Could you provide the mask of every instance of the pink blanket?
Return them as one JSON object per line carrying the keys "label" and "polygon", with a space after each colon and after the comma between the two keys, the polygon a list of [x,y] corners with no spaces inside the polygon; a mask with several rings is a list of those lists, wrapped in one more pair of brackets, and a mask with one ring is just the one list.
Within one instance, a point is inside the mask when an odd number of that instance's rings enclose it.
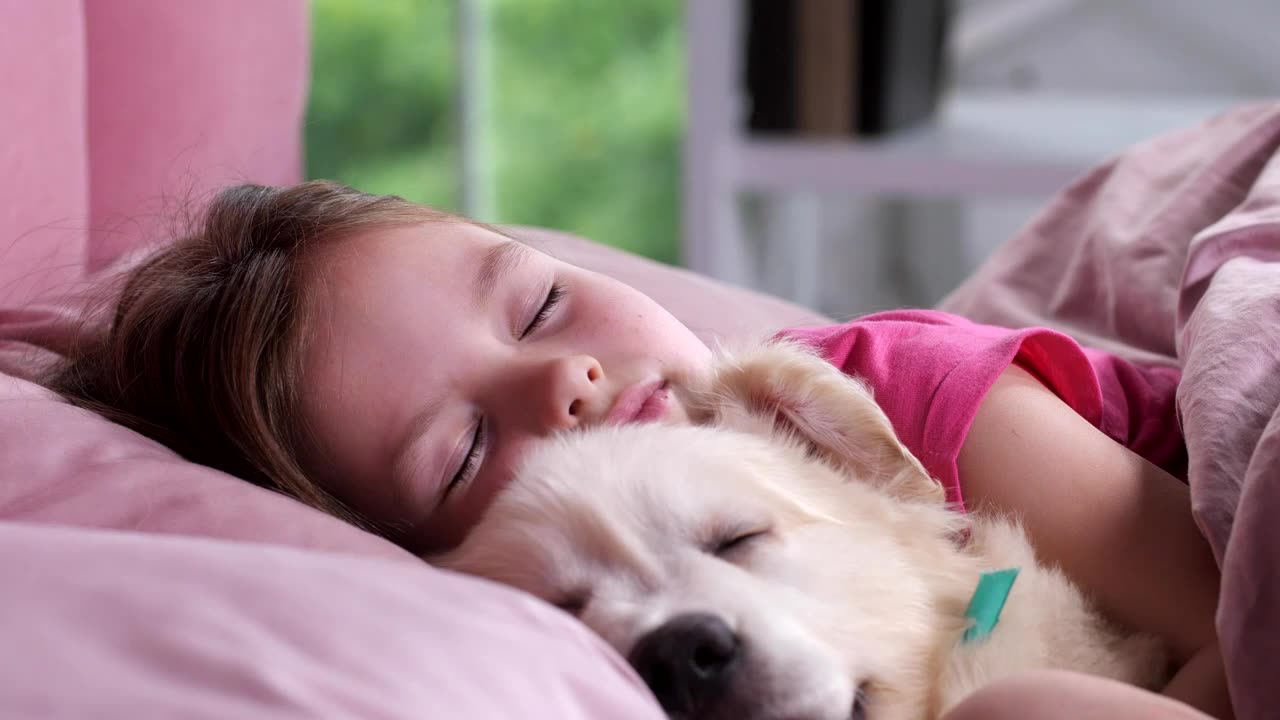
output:
{"label": "pink blanket", "polygon": [[1169,134],[1133,148],[1075,183],[940,305],[943,309],[997,325],[1050,325],[1075,335],[1080,341],[1140,360],[1182,367],[1178,406],[1190,456],[1189,478],[1194,513],[1223,570],[1217,623],[1234,705],[1240,720],[1272,718],[1280,704],[1280,689],[1268,664],[1280,654],[1280,525],[1275,519],[1280,510],[1280,154],[1280,103],[1243,107],[1192,129]]}

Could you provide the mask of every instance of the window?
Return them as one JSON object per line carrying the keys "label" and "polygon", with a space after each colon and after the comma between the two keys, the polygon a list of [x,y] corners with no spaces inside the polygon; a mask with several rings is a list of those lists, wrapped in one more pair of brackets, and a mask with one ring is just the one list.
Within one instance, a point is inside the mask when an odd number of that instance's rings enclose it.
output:
{"label": "window", "polygon": [[668,262],[676,260],[678,243],[679,149],[684,113],[682,3],[677,0],[648,0],[642,3],[604,3],[593,0],[314,0],[311,96],[306,127],[307,176],[334,178],[371,192],[392,193],[450,210],[462,210],[458,117],[459,87],[458,35],[459,3],[466,3],[484,25],[479,35],[484,71],[473,75],[484,97],[479,137],[485,148],[477,177],[492,200],[485,221],[537,225],[566,230]]}

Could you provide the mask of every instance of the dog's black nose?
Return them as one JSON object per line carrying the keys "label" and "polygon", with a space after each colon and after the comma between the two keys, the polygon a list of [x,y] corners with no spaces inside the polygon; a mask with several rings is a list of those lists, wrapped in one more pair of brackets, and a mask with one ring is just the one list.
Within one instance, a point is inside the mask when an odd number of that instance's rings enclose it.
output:
{"label": "dog's black nose", "polygon": [[629,661],[645,681],[667,712],[671,714],[685,714],[692,713],[715,699],[724,689],[737,666],[740,648],[737,636],[721,618],[704,612],[676,616],[641,638],[629,655]]}

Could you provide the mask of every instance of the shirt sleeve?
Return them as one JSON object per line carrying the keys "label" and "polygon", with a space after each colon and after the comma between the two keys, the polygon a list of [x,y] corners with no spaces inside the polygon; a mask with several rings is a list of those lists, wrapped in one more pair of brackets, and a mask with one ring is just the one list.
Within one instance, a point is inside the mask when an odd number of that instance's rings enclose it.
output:
{"label": "shirt sleeve", "polygon": [[962,318],[933,311],[894,311],[872,315],[839,325],[783,331],[782,336],[807,343],[844,372],[865,380],[893,425],[898,437],[946,490],[949,501],[962,510],[965,505],[956,461],[983,398],[1003,371],[1015,362],[1033,374],[1085,419],[1100,427],[1103,403],[1097,378],[1082,348],[1069,336],[1044,328],[1012,330],[973,323]]}

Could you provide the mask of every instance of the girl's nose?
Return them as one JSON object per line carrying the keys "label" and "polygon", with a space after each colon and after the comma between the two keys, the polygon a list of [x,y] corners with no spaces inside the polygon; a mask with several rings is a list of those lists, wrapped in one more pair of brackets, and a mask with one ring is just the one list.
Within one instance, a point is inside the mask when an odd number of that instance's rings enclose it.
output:
{"label": "girl's nose", "polygon": [[598,423],[608,411],[607,402],[600,382],[604,377],[603,369],[594,357],[586,355],[573,355],[549,360],[541,372],[542,377],[534,378],[534,383],[542,386],[530,388],[537,404],[534,408],[545,432],[553,432]]}

